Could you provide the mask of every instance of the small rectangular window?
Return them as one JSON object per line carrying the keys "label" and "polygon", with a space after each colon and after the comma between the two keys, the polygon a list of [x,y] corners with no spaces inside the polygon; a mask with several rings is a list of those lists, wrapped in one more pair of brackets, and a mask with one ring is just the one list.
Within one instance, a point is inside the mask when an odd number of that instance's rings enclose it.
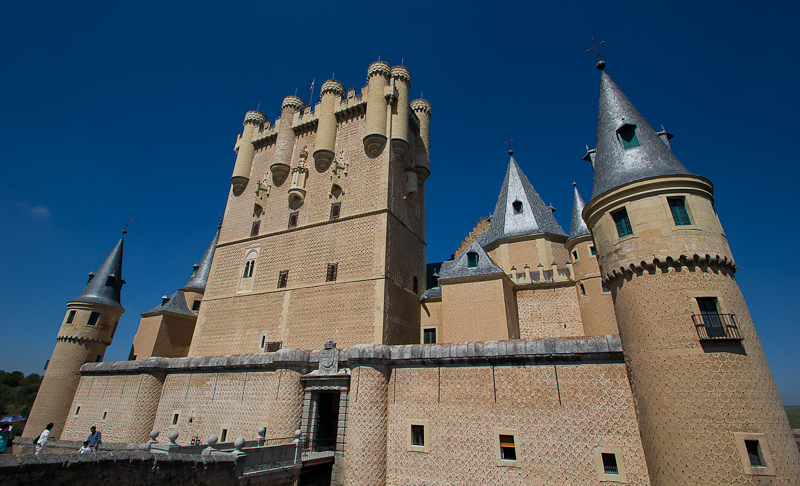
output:
{"label": "small rectangular window", "polygon": [[329,282],[336,281],[337,277],[338,269],[338,263],[329,263],[327,267],[326,278],[326,282]]}
{"label": "small rectangular window", "polygon": [[220,443],[224,443],[226,441],[228,432],[228,429],[223,428],[221,431],[220,435],[219,440]]}
{"label": "small rectangular window", "polygon": [[675,225],[679,226],[684,225],[690,225],[692,224],[687,211],[684,197],[678,198],[668,198],[668,202],[673,218]]}
{"label": "small rectangular window", "polygon": [[299,213],[300,212],[297,211],[290,213],[289,217],[288,228],[293,228],[297,227],[298,221],[298,217]]}
{"label": "small rectangular window", "polygon": [[101,417],[101,422],[105,422],[107,419],[109,412],[108,410],[103,410]]}
{"label": "small rectangular window", "polygon": [[618,234],[620,238],[633,234],[631,225],[626,208],[621,209],[612,213],[612,217],[615,223]]}
{"label": "small rectangular window", "polygon": [[258,236],[260,227],[260,220],[257,220],[252,223],[251,231],[250,235],[251,237]]}
{"label": "small rectangular window", "polygon": [[423,330],[423,338],[424,344],[434,344],[437,342],[436,337],[437,339],[436,332],[436,328],[427,328]]}
{"label": "small rectangular window", "polygon": [[601,282],[602,287],[602,291],[605,293],[609,293],[610,291],[604,282]]}
{"label": "small rectangular window", "polygon": [[96,325],[100,315],[98,312],[91,312],[91,313],[87,322],[87,325],[91,326],[95,326]]}
{"label": "small rectangular window", "polygon": [[278,288],[283,288],[287,287],[288,281],[288,275],[289,271],[288,270],[284,270],[279,272]]}
{"label": "small rectangular window", "polygon": [[201,302],[200,300],[196,300],[193,302],[192,309],[194,311],[198,311],[200,308]]}
{"label": "small rectangular window", "polygon": [[592,256],[596,256],[596,250],[594,246],[590,246],[589,248]]}
{"label": "small rectangular window", "polygon": [[82,406],[78,405],[75,410],[74,415],[74,416],[78,416],[80,413],[81,407]]}
{"label": "small rectangular window", "polygon": [[616,455],[613,453],[601,453],[602,457],[604,472],[605,474],[609,474],[618,475],[619,472],[616,459]]}
{"label": "small rectangular window", "polygon": [[412,290],[415,294],[418,293],[418,278],[415,274],[412,278]]}
{"label": "small rectangular window", "polygon": [[73,323],[74,317],[75,317],[76,311],[73,310],[69,312],[66,323],[69,324]]}
{"label": "small rectangular window", "polygon": [[474,252],[470,252],[467,254],[468,260],[468,266],[469,268],[473,268],[477,267],[478,263],[478,254]]}
{"label": "small rectangular window", "polygon": [[756,467],[763,467],[763,463],[760,452],[759,444],[759,440],[745,440],[744,442],[750,462],[751,466]]}
{"label": "small rectangular window", "polygon": [[574,261],[577,261],[579,259],[579,255],[577,251],[578,250],[574,250],[573,249],[572,254],[574,258]]}
{"label": "small rectangular window", "polygon": [[338,219],[340,216],[341,206],[341,202],[335,202],[331,204],[330,217],[329,219],[332,220]]}
{"label": "small rectangular window", "polygon": [[173,416],[172,423],[173,426],[177,425],[179,420],[179,413],[175,413]]}
{"label": "small rectangular window", "polygon": [[514,461],[517,459],[516,455],[516,451],[514,437],[513,435],[499,435],[500,444],[501,460],[510,460]]}
{"label": "small rectangular window", "polygon": [[411,441],[413,446],[423,447],[425,446],[424,427],[423,425],[411,425],[411,434],[412,436]]}

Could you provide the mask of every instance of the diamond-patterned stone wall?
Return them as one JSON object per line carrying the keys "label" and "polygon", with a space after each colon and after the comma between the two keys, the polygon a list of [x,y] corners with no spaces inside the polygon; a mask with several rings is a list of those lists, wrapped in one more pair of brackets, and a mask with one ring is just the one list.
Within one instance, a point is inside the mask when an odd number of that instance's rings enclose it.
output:
{"label": "diamond-patterned stone wall", "polygon": [[[733,275],[727,268],[717,268],[676,266],[652,269],[615,281],[612,286],[621,337],[640,418],[640,427],[653,485],[706,484],[800,484],[800,458],[777,390],[745,301]],[[695,297],[716,297],[720,313],[734,314],[743,339],[740,348],[736,342],[723,348],[709,344],[701,345],[691,315],[699,312]],[[764,448],[768,448],[777,469],[777,476],[769,478],[746,475],[736,447],[734,432],[766,433]]]}
{"label": "diamond-patterned stone wall", "polygon": [[388,404],[387,371],[381,368],[364,365],[356,367],[351,373],[347,423],[347,435],[344,462],[344,484],[351,486],[376,486],[386,484],[387,456],[387,408]]}

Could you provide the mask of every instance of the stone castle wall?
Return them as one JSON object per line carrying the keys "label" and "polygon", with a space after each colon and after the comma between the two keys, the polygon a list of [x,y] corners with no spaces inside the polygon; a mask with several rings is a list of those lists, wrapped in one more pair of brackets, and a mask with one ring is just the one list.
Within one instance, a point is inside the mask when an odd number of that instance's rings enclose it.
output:
{"label": "stone castle wall", "polygon": [[575,287],[568,283],[563,285],[554,285],[550,287],[521,289],[516,291],[516,295],[520,326],[520,337],[526,339],[534,339],[550,337],[585,336],[580,310],[575,293]]}

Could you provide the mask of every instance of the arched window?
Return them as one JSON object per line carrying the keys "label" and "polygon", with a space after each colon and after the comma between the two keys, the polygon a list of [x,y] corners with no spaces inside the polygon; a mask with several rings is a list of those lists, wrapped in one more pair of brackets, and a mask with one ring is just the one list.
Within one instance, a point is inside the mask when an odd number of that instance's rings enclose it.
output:
{"label": "arched window", "polygon": [[252,277],[258,255],[258,250],[252,249],[247,252],[245,259],[245,263],[244,267],[243,278],[248,278]]}

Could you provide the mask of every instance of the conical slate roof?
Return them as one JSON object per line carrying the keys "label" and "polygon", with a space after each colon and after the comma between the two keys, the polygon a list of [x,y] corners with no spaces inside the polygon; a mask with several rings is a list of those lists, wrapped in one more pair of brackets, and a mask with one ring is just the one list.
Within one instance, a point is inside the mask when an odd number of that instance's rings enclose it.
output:
{"label": "conical slate roof", "polygon": [[212,262],[219,236],[219,229],[200,260],[196,265],[192,275],[185,285],[179,290],[186,291],[192,291],[202,293],[204,292],[207,282]]}
{"label": "conical slate roof", "polygon": [[574,198],[572,216],[570,232],[568,241],[579,237],[588,235],[591,233],[582,217],[582,212],[585,206],[585,204],[578,191],[575,183],[573,183],[574,189]]}
{"label": "conical slate roof", "polygon": [[90,280],[80,294],[70,302],[78,302],[94,304],[101,304],[115,307],[122,308],[120,301],[121,289],[125,282],[122,278],[122,263],[124,234],[114,248],[101,265],[97,272],[90,273]]}
{"label": "conical slate roof", "polygon": [[489,229],[482,234],[478,240],[484,246],[501,239],[510,237],[541,233],[545,233],[566,236],[566,234],[522,171],[513,157],[513,152],[510,151],[510,161],[497,203],[491,221]]}
{"label": "conical slate roof", "polygon": [[196,317],[196,314],[191,311],[187,306],[185,297],[183,292],[179,290],[172,294],[167,301],[142,314],[143,317],[165,313],[169,313],[187,316],[190,317]]}
{"label": "conical slate roof", "polygon": [[[625,184],[632,182],[655,177],[671,175],[693,175],[682,164],[604,70],[601,74],[601,81],[594,176],[592,198]],[[639,146],[625,150],[616,131],[626,124],[635,125]]]}
{"label": "conical slate roof", "polygon": [[[474,276],[500,274],[505,272],[495,264],[477,241],[473,241],[473,243],[452,262],[447,266],[443,265],[440,271],[439,281],[455,278]],[[478,256],[477,266],[469,268],[468,253],[476,253]]]}

